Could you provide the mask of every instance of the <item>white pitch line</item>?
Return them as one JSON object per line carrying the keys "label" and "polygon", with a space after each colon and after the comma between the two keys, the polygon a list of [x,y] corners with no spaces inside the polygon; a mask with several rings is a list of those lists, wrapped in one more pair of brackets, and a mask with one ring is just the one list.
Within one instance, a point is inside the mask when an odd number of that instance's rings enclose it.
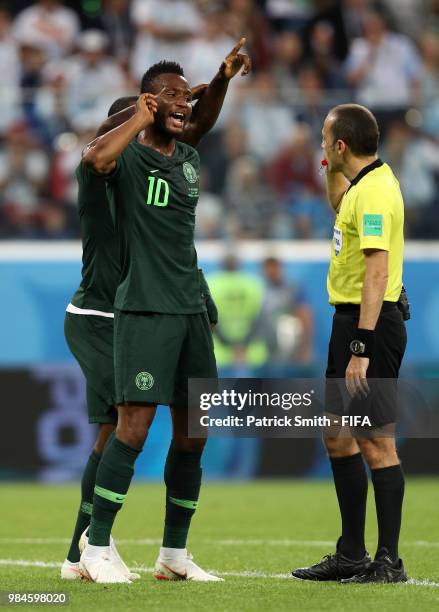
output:
{"label": "white pitch line", "polygon": [[[262,546],[306,546],[313,547],[334,546],[334,541],[328,540],[304,540],[282,539],[208,539],[199,541],[199,544],[225,546],[243,546],[247,545]],[[29,538],[0,538],[0,544],[22,544],[35,545],[58,544],[69,544],[72,540],[68,538]],[[154,546],[161,545],[161,539],[149,538],[129,539],[117,538],[117,544],[123,545]],[[402,543],[402,547],[439,547],[439,541],[433,541],[417,540]]]}
{"label": "white pitch line", "polygon": [[56,568],[61,567],[62,564],[58,562],[53,562],[35,561],[19,559],[0,559],[0,565],[9,566],[37,567],[48,568]]}
{"label": "white pitch line", "polygon": [[[289,574],[269,573],[248,570],[239,572],[227,571],[222,572],[209,568],[208,572],[227,577],[273,579],[288,579],[295,582]],[[48,562],[36,560],[35,561],[19,559],[0,559],[0,565],[7,566],[37,567],[42,568],[60,568],[62,564],[58,562]],[[400,583],[399,586],[415,586],[439,588],[439,583],[425,579],[411,579],[406,583]],[[134,566],[130,569],[134,571],[149,574],[153,572],[153,568],[148,567],[142,566]]]}

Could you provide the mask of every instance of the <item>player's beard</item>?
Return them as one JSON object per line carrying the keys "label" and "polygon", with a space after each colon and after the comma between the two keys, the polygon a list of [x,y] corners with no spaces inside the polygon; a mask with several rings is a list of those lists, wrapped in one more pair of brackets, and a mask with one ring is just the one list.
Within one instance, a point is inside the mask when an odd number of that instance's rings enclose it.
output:
{"label": "player's beard", "polygon": [[157,111],[155,116],[154,127],[155,130],[160,133],[161,136],[167,138],[165,139],[171,140],[177,138],[182,134],[183,130],[179,132],[175,132],[170,130],[166,127],[166,117],[163,112]]}

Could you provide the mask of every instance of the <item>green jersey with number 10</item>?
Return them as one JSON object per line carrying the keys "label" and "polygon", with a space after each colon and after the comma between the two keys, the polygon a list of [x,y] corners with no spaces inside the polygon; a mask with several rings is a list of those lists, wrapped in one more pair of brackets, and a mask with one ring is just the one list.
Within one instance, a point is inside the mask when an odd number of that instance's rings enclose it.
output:
{"label": "green jersey with number 10", "polygon": [[196,150],[188,145],[177,142],[173,156],[166,156],[133,140],[118,158],[116,168],[107,179],[107,187],[119,240],[122,270],[114,306],[120,310],[157,312],[171,314],[193,314],[205,311],[205,305],[201,295],[197,256],[194,244],[195,212],[199,194],[199,156]]}

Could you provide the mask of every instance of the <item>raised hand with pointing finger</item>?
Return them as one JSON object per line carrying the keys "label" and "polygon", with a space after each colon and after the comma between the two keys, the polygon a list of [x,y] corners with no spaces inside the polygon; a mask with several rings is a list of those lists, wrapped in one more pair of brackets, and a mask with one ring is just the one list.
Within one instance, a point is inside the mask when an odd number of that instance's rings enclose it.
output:
{"label": "raised hand with pointing finger", "polygon": [[245,53],[240,53],[240,50],[244,47],[246,40],[244,36],[226,57],[223,61],[220,68],[220,73],[227,79],[231,79],[242,70],[241,75],[244,76],[250,72],[251,68],[251,61],[249,56]]}

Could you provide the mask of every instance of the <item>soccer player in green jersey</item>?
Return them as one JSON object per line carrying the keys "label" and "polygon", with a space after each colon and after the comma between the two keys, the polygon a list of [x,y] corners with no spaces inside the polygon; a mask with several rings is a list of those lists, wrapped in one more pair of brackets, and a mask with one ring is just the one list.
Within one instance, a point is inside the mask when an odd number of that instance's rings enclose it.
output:
{"label": "soccer player in green jersey", "polygon": [[[67,308],[65,320],[65,335],[68,345],[81,367],[86,378],[86,391],[89,422],[98,424],[98,435],[92,452],[85,467],[81,482],[81,502],[70,548],[61,569],[61,578],[69,580],[81,578],[79,570],[79,540],[90,521],[96,471],[106,443],[117,423],[117,414],[114,403],[113,331],[114,315],[114,298],[120,274],[119,251],[112,219],[107,199],[105,182],[81,162],[76,169],[78,184],[78,212],[80,219],[83,248],[82,282]],[[122,112],[135,103],[137,97],[124,97],[115,101],[109,111],[109,117],[100,130],[101,134],[123,123],[132,113]]]}
{"label": "soccer player in green jersey", "polygon": [[[97,467],[106,443],[117,423],[117,412],[115,408],[113,353],[114,301],[120,274],[119,248],[107,198],[105,181],[80,162],[76,171],[78,183],[78,211],[80,219],[83,248],[82,282],[67,308],[65,323],[65,334],[68,345],[81,367],[86,378],[87,405],[90,423],[98,424],[98,435],[92,452],[87,462],[81,482],[81,502],[69,552],[61,568],[61,578],[71,580],[81,578],[79,567],[80,550],[79,543],[81,535],[89,525],[90,521]],[[102,124],[97,135],[102,135],[121,124],[134,114],[136,95],[117,99],[110,108],[108,119]],[[217,322],[217,311],[201,269],[200,276],[202,296],[205,301],[211,325]],[[111,537],[111,554],[123,572],[133,579],[140,576],[129,571],[121,559]],[[205,85],[193,89],[194,98],[201,96]]]}
{"label": "soccer player in green jersey", "polygon": [[125,500],[134,470],[135,461],[143,447],[158,404],[170,404],[173,427],[173,437],[165,465],[166,511],[163,545],[156,563],[155,576],[160,579],[220,580],[196,565],[185,548],[191,519],[197,506],[201,480],[201,457],[206,439],[191,439],[188,435],[188,378],[215,378],[217,374],[211,332],[200,290],[200,279],[194,242],[195,212],[199,189],[199,156],[194,147],[214,123],[221,109],[230,79],[243,69],[244,75],[251,69],[248,55],[239,52],[246,39],[242,39],[222,63],[218,73],[204,92],[197,106],[197,121],[191,122],[191,90],[179,65],[173,62],[162,62],[150,68],[142,80],[142,94],[137,101],[135,114],[123,124],[92,142],[84,151],[83,163],[97,173],[105,176],[120,243],[122,270],[115,301],[115,326],[114,345],[116,400],[118,415],[117,434],[108,441],[97,470],[88,545],[81,556],[80,567],[83,574],[96,582],[131,582],[110,556],[110,534],[117,513]]}

